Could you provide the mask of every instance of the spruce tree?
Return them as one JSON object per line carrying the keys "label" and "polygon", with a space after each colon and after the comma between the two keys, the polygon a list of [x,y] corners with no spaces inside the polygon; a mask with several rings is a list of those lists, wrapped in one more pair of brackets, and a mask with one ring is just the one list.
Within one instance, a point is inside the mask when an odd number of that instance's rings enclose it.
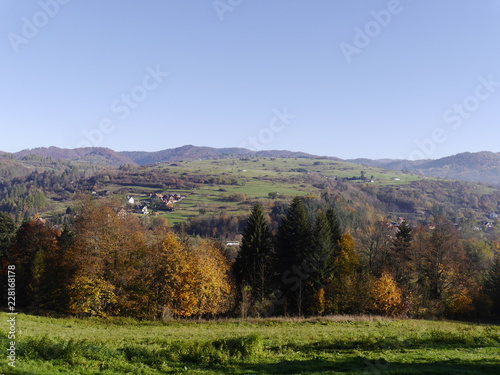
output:
{"label": "spruce tree", "polygon": [[412,233],[412,229],[408,222],[405,220],[399,226],[394,239],[393,238],[392,246],[389,253],[390,257],[387,259],[385,268],[395,276],[397,282],[401,284],[404,288],[408,288],[411,277],[410,273],[411,251],[412,242],[413,238]]}
{"label": "spruce tree", "polygon": [[305,282],[310,276],[307,271],[308,267],[306,260],[312,245],[312,237],[311,228],[303,202],[299,197],[295,197],[286,214],[278,228],[277,239],[277,255],[276,262],[278,282],[285,298],[285,312],[295,314],[301,315],[303,311],[305,297]]}
{"label": "spruce tree", "polygon": [[491,299],[492,304],[491,311],[494,316],[500,317],[500,250],[497,250],[495,257],[495,261],[487,276],[485,286],[485,290],[487,294]]}
{"label": "spruce tree", "polygon": [[405,220],[399,225],[398,230],[395,236],[394,246],[396,250],[404,250],[409,247],[412,240],[412,229],[408,222]]}
{"label": "spruce tree", "polygon": [[238,283],[241,288],[250,286],[253,299],[263,301],[270,287],[272,273],[271,266],[273,249],[269,227],[260,204],[255,204],[244,230],[240,251],[235,262],[234,267]]}
{"label": "spruce tree", "polygon": [[334,250],[338,248],[338,244],[343,234],[344,233],[342,229],[337,215],[334,209],[333,208],[329,208],[326,212],[326,216],[328,220],[330,228],[331,234],[331,244]]}
{"label": "spruce tree", "polygon": [[310,275],[307,281],[307,289],[306,293],[309,301],[308,310],[312,315],[321,314],[325,311],[325,288],[332,279],[334,270],[334,247],[332,243],[332,236],[329,222],[325,212],[320,212],[317,217],[312,232],[312,242],[309,255],[306,262],[307,270]]}
{"label": "spruce tree", "polygon": [[3,212],[0,212],[0,256],[5,257],[7,252],[11,245],[16,232],[16,226],[14,221],[11,216]]}
{"label": "spruce tree", "polygon": [[310,282],[315,286],[315,291],[319,290],[324,284],[332,278],[334,268],[333,264],[334,256],[334,246],[330,224],[326,215],[323,211],[318,214],[313,230],[312,242],[308,262],[312,273]]}

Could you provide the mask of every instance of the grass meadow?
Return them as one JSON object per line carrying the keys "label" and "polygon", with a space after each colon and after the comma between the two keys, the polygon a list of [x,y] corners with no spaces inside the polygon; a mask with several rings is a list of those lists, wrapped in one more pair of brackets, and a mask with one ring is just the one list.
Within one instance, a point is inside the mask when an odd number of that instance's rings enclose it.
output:
{"label": "grass meadow", "polygon": [[[94,318],[82,319],[70,318],[58,319],[19,314],[16,323],[16,367],[10,367],[5,354],[2,359],[0,372],[4,374],[186,374],[500,374],[500,326],[496,325],[450,321],[394,320],[378,317],[361,317],[347,316],[301,319],[286,318],[206,321],[200,320],[176,320],[164,322],[138,321],[126,318],[98,319]],[[6,314],[1,313],[1,335],[4,354],[8,349]]]}

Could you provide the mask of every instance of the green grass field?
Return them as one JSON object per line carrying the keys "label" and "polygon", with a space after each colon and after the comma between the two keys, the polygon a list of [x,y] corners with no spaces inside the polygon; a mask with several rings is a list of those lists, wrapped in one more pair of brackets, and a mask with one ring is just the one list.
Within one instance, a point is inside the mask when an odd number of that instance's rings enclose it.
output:
{"label": "green grass field", "polygon": [[1,313],[1,332],[4,351],[0,371],[6,374],[249,374],[500,374],[500,326],[447,321],[391,320],[374,317],[335,317],[307,319],[271,319],[202,321],[139,322],[125,318],[104,320],[98,319],[58,319],[21,315],[16,316],[16,368],[7,365],[7,314]]}

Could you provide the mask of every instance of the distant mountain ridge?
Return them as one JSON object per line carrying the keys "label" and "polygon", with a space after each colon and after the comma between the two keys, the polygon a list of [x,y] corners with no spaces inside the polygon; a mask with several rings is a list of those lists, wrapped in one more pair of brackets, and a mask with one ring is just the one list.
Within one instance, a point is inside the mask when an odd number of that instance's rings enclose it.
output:
{"label": "distant mountain ridge", "polygon": [[41,148],[30,149],[26,149],[13,154],[18,159],[31,155],[36,155],[41,157],[74,161],[92,162],[103,165],[103,166],[116,167],[127,164],[135,164],[134,162],[123,155],[107,148],[88,148],[66,149],[55,147],[39,147]]}
{"label": "distant mountain ridge", "polygon": [[290,158],[294,157],[301,158],[316,158],[317,156],[301,152],[283,151],[274,150],[266,151],[254,151],[243,148],[221,148],[203,147],[190,145],[186,145],[181,147],[154,152],[121,152],[119,153],[140,165],[144,165],[161,162],[167,162],[185,160],[212,159],[227,157],[271,157]]}
{"label": "distant mountain ridge", "polygon": [[345,160],[348,162],[399,171],[405,170],[422,175],[433,177],[440,177],[448,179],[453,179],[471,182],[479,182],[500,185],[500,153],[495,153],[487,151],[473,153],[466,152],[434,160],[416,160],[418,161],[384,159],[380,160],[362,159],[357,159]]}
{"label": "distant mountain ridge", "polygon": [[[213,159],[237,157],[265,157],[288,158],[322,158],[341,161],[343,159],[327,156],[319,156],[306,153],[282,150],[254,151],[243,148],[219,148],[185,145],[185,146],[154,152],[131,151],[117,152],[107,148],[89,148],[67,149],[55,147],[28,149],[12,154],[15,158],[20,159],[29,155],[35,155],[48,158],[94,163],[106,167],[116,167],[127,164],[145,165],[154,163]],[[375,160],[363,158],[343,160],[352,163],[399,171],[407,171],[427,176],[500,185],[500,153],[484,151],[474,153],[466,152],[434,160],[416,160],[381,159]],[[0,156],[9,154],[0,151]]]}

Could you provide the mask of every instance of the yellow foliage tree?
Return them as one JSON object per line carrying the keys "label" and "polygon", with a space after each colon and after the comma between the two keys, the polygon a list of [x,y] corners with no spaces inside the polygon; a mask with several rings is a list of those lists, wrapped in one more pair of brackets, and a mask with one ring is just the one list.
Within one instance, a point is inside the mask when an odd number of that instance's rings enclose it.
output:
{"label": "yellow foliage tree", "polygon": [[320,288],[312,297],[311,305],[310,309],[312,314],[317,314],[321,315],[325,312],[326,308],[326,303],[325,290],[324,288]]}
{"label": "yellow foliage tree", "polygon": [[200,243],[194,250],[194,267],[196,275],[195,289],[194,290],[197,301],[198,314],[209,314],[213,315],[227,311],[229,309],[228,300],[231,290],[231,286],[228,275],[229,267],[225,259],[220,250],[214,242],[206,240]]}
{"label": "yellow foliage tree", "polygon": [[97,278],[91,278],[83,276],[77,276],[69,288],[70,301],[69,304],[69,311],[74,314],[82,316],[95,316],[106,317],[110,312],[115,313],[119,312],[114,308],[117,302],[117,298],[114,292],[114,286],[104,280]]}
{"label": "yellow foliage tree", "polygon": [[402,293],[392,275],[386,272],[384,272],[374,283],[372,290],[373,308],[377,313],[389,316],[396,316],[402,313],[403,307]]}
{"label": "yellow foliage tree", "polygon": [[167,233],[157,248],[155,256],[155,270],[151,278],[152,284],[161,313],[163,317],[171,315],[188,317],[194,315],[215,314],[228,310],[227,299],[231,290],[228,274],[228,267],[223,256],[217,247],[208,241],[204,241],[194,249],[190,249],[180,243],[173,233]]}
{"label": "yellow foliage tree", "polygon": [[446,304],[445,308],[447,313],[452,315],[459,314],[463,314],[471,311],[474,309],[473,304],[473,300],[468,289],[463,287],[464,288],[457,288],[457,290],[454,290],[450,297],[447,298],[445,302]]}
{"label": "yellow foliage tree", "polygon": [[367,303],[366,298],[360,290],[360,273],[358,272],[359,266],[359,257],[356,251],[356,244],[351,234],[347,232],[343,234],[338,242],[338,251],[334,260],[334,277],[331,283],[331,290],[329,294],[328,312],[336,314],[341,313],[352,313],[362,311]]}
{"label": "yellow foliage tree", "polygon": [[196,313],[196,302],[193,290],[195,286],[194,282],[195,276],[191,256],[175,237],[173,233],[167,233],[154,251],[154,264],[150,264],[155,268],[151,279],[152,287],[155,291],[156,300],[161,311],[163,317],[170,315],[190,316]]}
{"label": "yellow foliage tree", "polygon": [[351,274],[356,271],[356,270],[359,265],[359,257],[355,250],[356,250],[356,244],[351,234],[348,232],[342,235],[339,241],[339,252],[335,260],[335,265],[336,273],[340,275],[344,275]]}

